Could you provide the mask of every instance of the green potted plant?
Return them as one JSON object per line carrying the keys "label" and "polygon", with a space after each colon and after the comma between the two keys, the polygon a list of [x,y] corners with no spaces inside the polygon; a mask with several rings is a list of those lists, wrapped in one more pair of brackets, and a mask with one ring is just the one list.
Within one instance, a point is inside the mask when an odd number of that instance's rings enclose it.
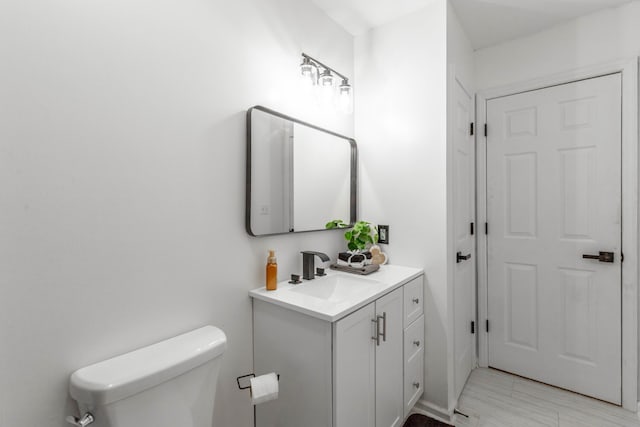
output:
{"label": "green potted plant", "polygon": [[358,221],[351,227],[342,220],[338,219],[328,222],[325,226],[326,229],[351,228],[344,233],[344,235],[349,251],[356,253],[364,251],[368,245],[374,245],[378,240],[378,232],[376,227],[367,221]]}

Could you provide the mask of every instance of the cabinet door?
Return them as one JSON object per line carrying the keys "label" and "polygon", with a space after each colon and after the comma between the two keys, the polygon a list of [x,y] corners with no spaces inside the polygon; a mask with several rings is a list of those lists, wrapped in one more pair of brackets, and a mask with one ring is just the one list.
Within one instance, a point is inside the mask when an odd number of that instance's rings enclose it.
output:
{"label": "cabinet door", "polygon": [[348,316],[334,323],[334,412],[335,420],[334,427],[371,427],[375,425],[375,344],[372,338],[375,333],[375,325],[372,321],[375,317],[375,303],[371,303]]}
{"label": "cabinet door", "polygon": [[385,339],[381,340],[379,345],[376,345],[376,427],[398,427],[402,425],[403,419],[403,294],[402,287],[376,300],[376,316],[380,324],[378,329],[385,332]]}

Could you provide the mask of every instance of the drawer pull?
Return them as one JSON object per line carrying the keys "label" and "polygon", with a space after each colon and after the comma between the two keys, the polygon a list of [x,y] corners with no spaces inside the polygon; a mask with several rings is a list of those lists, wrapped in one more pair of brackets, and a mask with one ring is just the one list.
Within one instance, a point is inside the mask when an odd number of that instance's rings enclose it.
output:
{"label": "drawer pull", "polygon": [[414,298],[412,299],[413,303],[418,304],[419,304],[419,298]]}
{"label": "drawer pull", "polygon": [[418,340],[414,341],[413,340],[413,344],[418,347],[420,347],[420,341]]}
{"label": "drawer pull", "polygon": [[413,385],[416,389],[419,389],[420,387],[420,383],[418,382],[414,382]]}

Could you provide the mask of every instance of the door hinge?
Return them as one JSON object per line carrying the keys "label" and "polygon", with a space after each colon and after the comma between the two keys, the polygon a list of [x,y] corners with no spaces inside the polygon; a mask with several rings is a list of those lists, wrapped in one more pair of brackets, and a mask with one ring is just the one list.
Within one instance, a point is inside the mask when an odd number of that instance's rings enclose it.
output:
{"label": "door hinge", "polygon": [[485,222],[485,235],[488,235],[488,222]]}
{"label": "door hinge", "polygon": [[486,319],[486,332],[489,333],[489,319]]}
{"label": "door hinge", "polygon": [[475,321],[471,321],[471,334],[475,334]]}
{"label": "door hinge", "polygon": [[470,234],[473,235],[474,235],[474,222],[471,222],[470,225]]}
{"label": "door hinge", "polygon": [[473,136],[474,134],[474,124],[472,121],[470,124],[470,135]]}
{"label": "door hinge", "polygon": [[621,252],[621,262],[624,262],[624,253]]}
{"label": "door hinge", "polygon": [[487,137],[488,135],[488,126],[485,122],[484,127],[484,136]]}

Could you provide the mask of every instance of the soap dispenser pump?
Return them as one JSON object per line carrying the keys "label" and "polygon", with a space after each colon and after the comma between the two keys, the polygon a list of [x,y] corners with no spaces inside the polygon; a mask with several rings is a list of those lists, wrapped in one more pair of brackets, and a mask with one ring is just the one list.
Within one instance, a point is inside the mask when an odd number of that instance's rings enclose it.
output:
{"label": "soap dispenser pump", "polygon": [[268,291],[277,290],[277,261],[274,250],[269,250],[269,255],[267,260],[266,271],[266,288]]}

